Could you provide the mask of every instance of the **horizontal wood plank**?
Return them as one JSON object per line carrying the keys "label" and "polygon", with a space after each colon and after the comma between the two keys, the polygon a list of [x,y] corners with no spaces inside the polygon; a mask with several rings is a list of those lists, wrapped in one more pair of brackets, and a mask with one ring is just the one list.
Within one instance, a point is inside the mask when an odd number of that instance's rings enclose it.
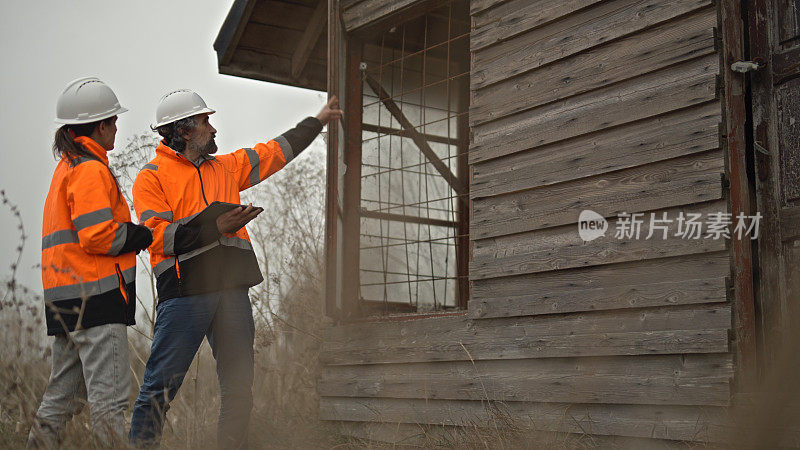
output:
{"label": "horizontal wood plank", "polygon": [[517,114],[473,128],[474,142],[470,147],[469,158],[470,164],[502,156],[628,123],[715,100],[717,96],[716,76],[719,68],[718,56],[710,55],[695,60],[613,85]]}
{"label": "horizontal wood plank", "polygon": [[718,439],[726,421],[726,411],[721,408],[703,408],[687,406],[617,405],[539,403],[521,402],[492,402],[448,400],[375,398],[321,397],[320,402],[320,419],[325,420],[368,422],[392,424],[439,425],[473,427],[490,426],[498,421],[522,429],[598,435],[612,435],[705,442]]}
{"label": "horizontal wood plank", "polygon": [[308,60],[309,69],[297,79],[291,77],[291,60],[289,55],[279,56],[242,49],[236,49],[230,64],[219,67],[220,73],[247,78],[308,88],[324,91],[326,86],[325,71],[325,63],[315,60]]}
{"label": "horizontal wood plank", "polygon": [[[582,240],[577,226],[573,224],[496,238],[476,241],[473,246],[473,260],[470,264],[470,278],[473,280],[579,267],[719,251],[726,249],[725,237],[709,236],[705,228],[691,234],[686,225],[678,220],[678,216],[688,217],[699,214],[701,223],[714,213],[727,213],[727,203],[719,201],[660,210],[656,212],[642,213],[640,230],[630,237],[623,235],[628,219],[611,218],[608,222],[608,229],[604,235],[588,242]],[[665,217],[670,223],[659,223]]]}
{"label": "horizontal wood plank", "polygon": [[[246,50],[252,50],[262,53],[291,58],[294,53],[296,47],[296,43],[301,39],[303,32],[301,31],[256,23],[250,23],[245,29],[239,41],[237,49]],[[327,58],[324,45],[316,45],[312,49],[308,58],[324,65],[326,64]],[[281,36],[281,39],[275,39],[274,36]]]}
{"label": "horizontal wood plank", "polygon": [[524,296],[537,292],[568,295],[572,292],[591,289],[620,288],[631,285],[651,284],[661,282],[680,282],[699,278],[706,279],[730,276],[730,262],[728,252],[718,252],[709,254],[696,254],[680,257],[649,260],[556,271],[545,272],[493,279],[474,280],[471,294],[474,300]]}
{"label": "horizontal wood plank", "polygon": [[473,15],[473,28],[470,38],[470,45],[472,52],[515,36],[579,10],[598,3],[603,0],[542,0],[535,2],[528,0],[512,0],[490,10]]}
{"label": "horizontal wood plank", "polygon": [[502,4],[508,0],[470,0],[470,14],[475,15],[495,6]]}
{"label": "horizontal wood plank", "polygon": [[293,3],[287,3],[280,1],[258,1],[251,14],[249,21],[265,25],[269,25],[277,27],[293,29],[301,32],[304,31],[309,18],[313,12],[313,8],[304,5]]}
{"label": "horizontal wood plank", "polygon": [[533,292],[529,295],[510,297],[488,298],[471,300],[468,307],[469,317],[475,319],[551,314],[587,311],[612,310],[616,309],[723,302],[727,300],[725,278],[720,278],[686,280],[647,284],[636,284],[603,288],[549,292]]}
{"label": "horizontal wood plank", "polygon": [[435,334],[437,339],[456,340],[463,336],[463,330],[467,320],[465,315],[449,316],[433,316],[424,316],[418,319],[401,321],[371,321],[333,326],[325,329],[323,340],[325,346],[336,345],[346,346],[360,341],[369,340],[380,346],[386,340],[396,340],[402,337],[411,337],[428,338]]}
{"label": "horizontal wood plank", "polygon": [[470,234],[470,239],[475,240],[570,224],[577,226],[580,211],[588,209],[594,211],[607,218],[614,217],[623,212],[630,213],[661,210],[677,206],[714,200],[722,197],[721,175],[724,171],[722,154],[717,150],[693,155],[593,177],[500,196],[474,200]]}
{"label": "horizontal wood plank", "polygon": [[711,330],[685,330],[563,335],[537,337],[497,338],[492,341],[478,341],[467,344],[463,342],[450,342],[404,345],[389,345],[382,347],[359,348],[351,347],[327,350],[322,357],[323,362],[331,365],[376,364],[428,361],[453,361],[475,359],[498,359],[555,358],[589,356],[644,355],[707,353],[724,353],[729,351],[728,332],[723,329]]}
{"label": "horizontal wood plank", "polygon": [[341,17],[346,31],[350,31],[373,24],[391,15],[400,11],[415,7],[415,3],[421,3],[426,0],[395,0],[391,1],[381,0],[364,0],[346,8],[342,13]]}
{"label": "horizontal wood plank", "polygon": [[477,198],[492,196],[591,176],[718,148],[720,140],[718,132],[721,119],[721,105],[717,102],[711,102],[696,107],[682,110],[596,133],[591,138],[579,137],[507,156],[478,163],[473,166],[473,177],[470,187],[470,197]]}
{"label": "horizontal wood plank", "polygon": [[452,442],[454,436],[460,436],[463,432],[460,427],[448,426],[433,426],[427,427],[417,424],[407,424],[403,423],[389,424],[377,422],[359,422],[345,421],[338,423],[338,428],[341,435],[350,438],[350,440],[365,441],[359,443],[366,448],[376,448],[375,443],[396,444],[402,447],[413,446],[424,448],[434,442]]}
{"label": "horizontal wood plank", "polygon": [[432,378],[454,376],[462,377],[487,374],[526,373],[532,376],[587,375],[621,376],[625,375],[646,376],[667,376],[677,379],[684,379],[729,376],[733,374],[733,358],[731,354],[689,354],[685,355],[650,355],[633,357],[623,356],[559,358],[506,360],[485,360],[445,362],[424,362],[396,364],[346,365],[328,365],[323,368],[323,377],[349,379],[357,378],[362,375],[366,377],[401,377],[405,373],[410,377],[421,377],[428,376]]}
{"label": "horizontal wood plank", "polygon": [[[627,234],[627,225],[616,217],[610,217],[605,234],[587,242],[580,238],[577,222],[561,227],[555,227],[535,232],[529,232],[478,240],[473,245],[473,258],[481,260],[531,254],[543,251],[551,251],[555,257],[563,250],[566,256],[574,257],[570,252],[576,251],[575,247],[585,248],[588,254],[615,241],[648,241],[657,246],[659,241],[663,242],[678,238],[691,241],[698,241],[707,237],[711,240],[724,240],[724,236],[717,239],[708,234],[709,228],[705,223],[712,214],[728,212],[728,204],[724,199],[680,206],[638,213],[636,220],[640,224],[638,232]],[[685,222],[691,219],[690,215],[694,216],[694,222],[703,227],[697,227],[692,234]],[[668,222],[658,222],[664,219]]]}
{"label": "horizontal wood plank", "polygon": [[[722,251],[727,247],[724,239],[701,238],[693,240],[673,236],[665,240],[645,240],[605,239],[605,242],[592,241],[581,247],[579,243],[567,244],[559,248],[547,249],[501,257],[491,257],[476,259],[470,263],[470,280],[502,277],[548,271],[640,260],[680,256],[698,253],[706,253]],[[572,226],[567,233],[577,235],[577,230]],[[617,221],[611,221],[611,227],[615,225]]]}
{"label": "horizontal wood plank", "polygon": [[[534,317],[519,317],[472,321],[463,316],[449,320],[432,321],[428,320],[407,321],[403,322],[366,323],[362,326],[350,325],[336,327],[325,335],[324,352],[351,349],[378,349],[382,351],[394,346],[424,346],[432,343],[453,342],[470,345],[495,338],[514,339],[569,335],[579,330],[585,334],[600,334],[610,332],[632,332],[688,330],[725,329],[730,328],[730,304],[707,304],[703,305],[682,305],[631,310],[582,312]],[[465,359],[464,349],[459,347],[459,359]]]}
{"label": "horizontal wood plank", "polygon": [[457,362],[415,365],[325,366],[318,389],[321,396],[351,397],[374,397],[469,400],[552,402],[565,403],[609,403],[675,405],[703,405],[726,406],[729,400],[730,355],[725,354],[712,355],[683,355],[672,361],[661,355],[636,357],[534,359],[493,361]]}
{"label": "horizontal wood plank", "polygon": [[321,358],[326,364],[364,364],[409,362],[536,358],[641,354],[692,353],[727,352],[727,331],[731,322],[730,306],[726,304],[704,305],[657,308],[639,310],[603,311],[491,320],[450,322],[450,328],[423,328],[418,324],[387,324],[382,328],[373,328],[372,333],[361,331],[335,339],[326,339]]}
{"label": "horizontal wood plank", "polygon": [[715,52],[714,29],[717,17],[714,8],[705,8],[680,21],[666,23],[640,33],[628,36],[558,61],[530,72],[503,81],[473,92],[469,119],[473,126],[569,97],[640,76],[665,67]]}
{"label": "horizontal wood plank", "polygon": [[[532,444],[549,448],[563,448],[584,447],[638,449],[673,449],[677,444],[672,440],[627,436],[622,432],[612,435],[594,433],[590,436],[584,431],[569,432],[546,429],[547,421],[541,426],[534,424],[526,428],[522,426],[519,430],[499,427],[495,419],[488,427],[484,428],[478,425],[464,426],[434,425],[399,423],[338,421],[340,434],[360,441],[369,446],[374,446],[376,442],[403,446],[415,446],[421,448],[444,445],[448,447],[455,446],[470,448],[480,446],[485,446],[486,442],[503,442],[507,448],[529,448]],[[711,436],[710,432],[702,430],[692,441],[728,442],[741,446],[741,428],[729,428],[719,432],[715,426],[714,437],[708,439],[703,436]],[[781,441],[785,447],[796,447],[800,439],[799,433]],[[581,422],[572,422],[576,429],[580,430],[593,420],[585,416]],[[753,446],[758,446],[758,435],[751,434],[748,442],[753,442]],[[515,426],[511,422],[504,421],[503,425]],[[529,421],[532,417],[525,417],[523,422]],[[572,420],[565,416],[562,420]]]}
{"label": "horizontal wood plank", "polygon": [[657,24],[710,5],[711,0],[616,0],[603,3],[568,16],[563,20],[555,21],[497,45],[490,46],[473,53],[471,86],[474,90],[525,72],[614,39],[649,28]]}

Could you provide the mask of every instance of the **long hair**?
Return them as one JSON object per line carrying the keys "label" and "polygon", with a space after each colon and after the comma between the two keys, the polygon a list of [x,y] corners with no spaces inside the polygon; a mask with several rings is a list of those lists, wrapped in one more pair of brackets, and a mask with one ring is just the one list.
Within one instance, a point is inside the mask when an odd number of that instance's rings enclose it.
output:
{"label": "long hair", "polygon": [[113,117],[104,120],[83,124],[67,124],[62,126],[56,130],[53,146],[54,157],[58,159],[65,157],[70,160],[81,157],[85,157],[93,159],[97,159],[94,155],[78,143],[74,141],[74,137],[85,136],[90,136],[101,123],[109,124],[113,123]]}
{"label": "long hair", "polygon": [[[99,161],[98,157],[93,154],[81,144],[75,142],[74,138],[81,136],[90,136],[101,123],[112,124],[115,116],[98,121],[84,124],[67,124],[60,127],[56,130],[52,149],[54,156],[57,160],[65,157],[70,161],[78,158],[83,157]],[[117,188],[117,196],[121,194],[121,189],[117,178],[109,166],[109,171],[114,181]]]}

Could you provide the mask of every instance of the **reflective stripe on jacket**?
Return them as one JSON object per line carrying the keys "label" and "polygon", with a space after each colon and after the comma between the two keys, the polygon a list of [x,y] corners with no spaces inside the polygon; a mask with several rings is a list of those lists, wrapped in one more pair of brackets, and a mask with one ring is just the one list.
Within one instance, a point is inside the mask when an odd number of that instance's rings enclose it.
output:
{"label": "reflective stripe on jacket", "polygon": [[237,287],[253,286],[264,281],[245,227],[235,233],[220,235],[216,228],[209,230],[190,229],[188,222],[213,201],[240,203],[240,191],[250,188],[284,167],[294,154],[286,138],[279,138],[228,154],[202,157],[200,161],[192,162],[163,143],[156,148],[156,156],[139,172],[133,187],[134,206],[140,222],[153,230],[153,242],[149,249],[151,266],[156,276],[159,301],[181,296],[191,295]]}
{"label": "reflective stripe on jacket", "polygon": [[136,266],[135,253],[120,254],[127,237],[127,223],[131,220],[129,207],[111,174],[105,149],[88,137],[79,137],[74,140],[87,149],[96,159],[85,157],[69,160],[65,157],[60,160],[55,170],[45,204],[42,233],[42,276],[47,326],[50,335],[76,329],[79,319],[81,329],[109,323],[135,324],[135,284]]}

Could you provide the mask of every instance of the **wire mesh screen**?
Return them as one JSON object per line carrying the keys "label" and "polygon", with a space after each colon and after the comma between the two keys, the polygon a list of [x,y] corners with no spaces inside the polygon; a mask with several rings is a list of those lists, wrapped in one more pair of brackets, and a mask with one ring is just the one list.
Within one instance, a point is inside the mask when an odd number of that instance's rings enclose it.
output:
{"label": "wire mesh screen", "polygon": [[468,111],[464,93],[468,88],[469,73],[468,54],[469,29],[466,2],[458,1],[429,12],[423,16],[396,26],[365,44],[362,66],[363,90],[360,249],[360,294],[362,306],[375,312],[426,312],[457,308],[459,304],[459,278],[467,275],[457,263],[456,247],[459,243],[460,221],[467,221],[467,213],[457,206],[459,198],[465,196],[466,177],[459,178],[459,165],[466,164],[465,155],[459,155],[459,146],[465,145],[463,122]]}

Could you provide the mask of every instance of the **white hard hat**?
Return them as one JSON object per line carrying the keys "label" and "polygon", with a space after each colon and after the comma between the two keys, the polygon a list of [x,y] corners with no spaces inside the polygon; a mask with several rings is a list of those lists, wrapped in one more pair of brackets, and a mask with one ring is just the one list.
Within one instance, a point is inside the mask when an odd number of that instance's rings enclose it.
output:
{"label": "white hard hat", "polygon": [[199,114],[206,113],[212,114],[216,111],[208,108],[203,99],[195,92],[187,89],[183,89],[170,92],[163,96],[160,101],[156,111],[156,123],[153,128],[157,128],[182,119]]}
{"label": "white hard hat", "polygon": [[127,109],[121,106],[114,92],[102,81],[94,77],[85,77],[71,81],[58,98],[56,109],[56,122],[64,124],[82,124],[94,122],[109,118],[127,111]]}

